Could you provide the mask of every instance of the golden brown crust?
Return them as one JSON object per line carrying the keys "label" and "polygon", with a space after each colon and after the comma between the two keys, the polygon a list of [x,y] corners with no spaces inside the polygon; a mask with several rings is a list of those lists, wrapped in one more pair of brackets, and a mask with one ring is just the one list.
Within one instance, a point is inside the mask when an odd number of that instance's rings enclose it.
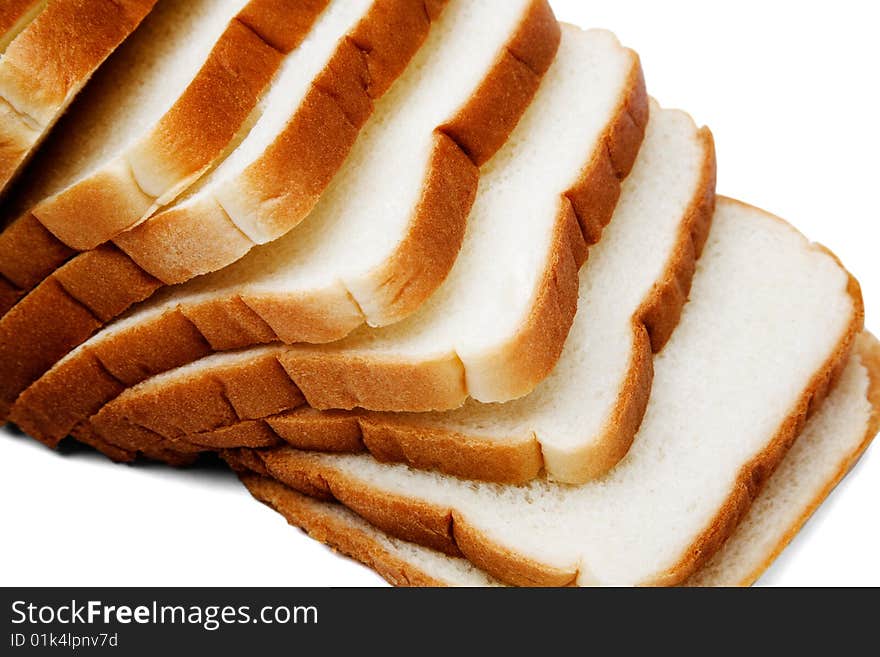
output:
{"label": "golden brown crust", "polygon": [[[0,233],[0,275],[8,282],[10,290],[7,301],[0,305],[0,316],[5,315],[22,296],[54,271],[58,267],[74,255],[75,251],[61,242],[44,227],[34,215],[26,213],[13,222]],[[25,259],[21,254],[28,254]]]}
{"label": "golden brown crust", "polygon": [[267,474],[291,488],[304,494],[323,499],[339,501],[378,528],[397,538],[421,545],[454,557],[466,557],[475,565],[504,582],[521,586],[565,586],[576,580],[577,573],[550,567],[520,556],[501,546],[492,543],[477,529],[473,527],[457,512],[416,499],[375,491],[368,486],[316,461],[306,453],[283,448],[268,451],[236,450],[233,454],[244,452],[248,458],[259,458]]}
{"label": "golden brown crust", "polygon": [[363,323],[365,313],[372,326],[386,326],[406,318],[418,309],[443,282],[454,264],[463,241],[469,215],[476,196],[479,180],[479,170],[459,145],[439,130],[435,135],[435,141],[421,197],[411,217],[405,234],[392,255],[380,266],[359,282],[362,297],[369,300],[370,306],[361,316],[359,324]]}
{"label": "golden brown crust", "polygon": [[[140,22],[155,4],[155,0],[57,0],[48,4],[46,8],[6,50],[0,80],[2,95],[26,115],[42,126],[50,125],[58,111],[66,105],[71,95],[79,89],[98,66]],[[90,38],[69,38],[70,34],[86,35]]]}
{"label": "golden brown crust", "polygon": [[11,40],[20,30],[27,25],[23,22],[34,18],[33,12],[39,9],[38,5],[43,1],[41,0],[5,0],[0,9],[0,52],[2,52]]}
{"label": "golden brown crust", "polygon": [[231,367],[212,372],[211,376],[196,376],[161,389],[161,394],[152,394],[149,387],[137,395],[123,395],[113,404],[106,406],[90,420],[100,434],[112,441],[127,433],[127,426],[141,427],[166,438],[174,439],[193,433],[203,427],[222,427],[252,418],[254,400],[259,398],[259,410],[273,407],[281,409],[294,408],[304,403],[303,397],[292,383],[271,353],[252,361],[247,369]]}
{"label": "golden brown crust", "polygon": [[53,273],[0,319],[0,418],[5,419],[11,405],[19,394],[71,350],[83,342],[111,318],[121,313],[132,303],[145,299],[159,287],[159,282],[151,278],[115,247],[104,246],[81,254]]}
{"label": "golden brown crust", "polygon": [[269,478],[243,472],[238,476],[254,497],[279,513],[292,525],[300,528],[311,537],[368,566],[394,586],[433,587],[443,586],[444,583],[419,570],[416,566],[393,555],[369,534],[333,515],[322,511],[320,504]]}
{"label": "golden brown crust", "polygon": [[[207,198],[160,213],[114,241],[144,269],[168,284],[183,282],[195,276],[214,271],[241,258],[258,242],[267,242],[282,236],[308,215],[347,156],[365,122],[373,112],[373,101],[382,95],[401,72],[427,36],[431,20],[423,5],[409,0],[378,0],[350,33],[342,39],[321,74],[317,76],[292,119],[261,156],[219,191],[216,198]],[[244,233],[230,218],[228,212],[249,223]],[[228,247],[218,251],[218,243]]]}
{"label": "golden brown crust", "polygon": [[[548,2],[544,0],[532,0],[525,12],[516,32],[494,64],[491,72],[482,82],[467,104],[449,121],[438,128],[462,149],[476,166],[482,166],[504,145],[536,93],[540,81],[553,62],[561,40],[561,29]],[[499,103],[497,98],[505,98],[504,103]]]}
{"label": "golden brown crust", "polygon": [[[364,321],[361,311],[344,289],[332,289],[310,298],[280,298],[261,295],[240,295],[182,307],[172,312],[183,313],[215,350],[238,348],[279,339],[291,342],[301,340],[320,342],[341,338]],[[450,139],[439,136],[429,182],[393,268],[399,271],[388,272],[386,288],[396,297],[395,314],[412,309],[441,281],[451,263],[463,227],[476,183],[473,165],[457,155]],[[488,143],[511,131],[538,87],[538,78],[519,73],[515,88],[502,92],[506,71],[492,70],[468,106],[454,121],[460,127],[468,121],[480,121],[487,125],[468,128],[472,146],[476,148],[478,136],[488,141],[477,150],[486,157],[500,145]],[[86,402],[78,399],[69,404],[63,399],[64,377],[50,377],[36,385],[42,392],[29,397],[33,402],[33,409],[26,396],[17,415],[25,422],[28,416],[41,419],[26,425],[47,440],[58,441],[70,428],[71,412],[57,415],[65,421],[47,426],[47,405],[93,410],[110,399],[102,397],[103,388],[84,385],[83,395],[90,396]],[[558,26],[545,23],[546,2],[535,0],[518,33],[512,38],[510,52],[516,51],[538,71],[546,71],[558,44]],[[201,350],[188,348],[192,341],[190,330],[183,334],[184,347],[178,346],[176,332],[151,330],[156,353],[181,355],[179,360],[156,358],[163,369],[145,367],[141,378],[187,363],[205,354]],[[150,362],[146,340],[137,340],[132,348],[135,360],[143,365]],[[112,340],[113,350],[123,357],[128,348],[127,333]],[[515,115],[499,117],[492,107],[505,103],[516,110]],[[426,274],[419,279],[404,270],[414,264]],[[443,3],[427,3],[430,16],[437,16]],[[243,235],[239,241],[221,241],[229,249],[243,248]],[[138,230],[159,230],[160,222],[150,220]],[[225,227],[221,225],[216,237],[224,236]],[[51,394],[57,380],[59,394]],[[149,326],[137,328],[142,336]],[[505,55],[499,60],[506,63],[510,56]],[[430,249],[432,258],[422,257]],[[125,379],[129,385],[137,381]]]}
{"label": "golden brown crust", "polygon": [[[0,235],[0,272],[19,287],[18,297],[22,296],[78,251],[94,248],[137,222],[159,204],[167,203],[201,174],[221,155],[246,121],[289,50],[295,48],[306,35],[328,1],[251,0],[219,38],[198,73],[183,93],[152,129],[126,152],[123,160],[111,161],[55,196],[42,201]],[[45,227],[39,243],[43,247],[35,253],[24,246],[27,242],[15,239],[15,234],[31,228],[34,217]],[[137,181],[139,172],[149,177],[151,189],[159,198],[145,192]],[[16,227],[19,222],[25,222],[25,228]]]}
{"label": "golden brown crust", "polygon": [[[28,154],[99,65],[136,27],[153,6],[156,0],[57,0],[48,4],[5,50],[0,70],[0,96],[7,105],[9,119],[17,114],[17,121],[4,120],[0,132],[0,152],[4,157],[0,172],[0,189],[6,184],[25,160]],[[81,38],[69,38],[72,33]]]}

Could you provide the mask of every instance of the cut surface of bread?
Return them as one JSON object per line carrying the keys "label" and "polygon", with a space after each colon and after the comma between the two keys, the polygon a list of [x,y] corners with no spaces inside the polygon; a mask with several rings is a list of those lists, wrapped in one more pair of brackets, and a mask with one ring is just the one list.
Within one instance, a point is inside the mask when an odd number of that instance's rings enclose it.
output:
{"label": "cut surface of bread", "polygon": [[[443,3],[415,3],[409,0],[335,1],[322,13],[307,37],[286,61],[265,99],[271,102],[228,160],[244,149],[255,158],[235,180],[248,181],[284,206],[291,221],[300,219],[340,165],[372,107],[373,94],[381,95],[401,72],[422,43],[430,25]],[[5,378],[3,396],[7,407],[18,393],[59,359],[110,320],[157,290],[163,284],[112,243],[79,255],[54,272],[0,320],[0,368]],[[229,249],[238,242],[227,233],[192,242],[173,227],[185,225],[217,226],[214,219],[238,233],[217,202],[210,201],[208,215],[180,210],[205,194],[199,192],[140,224],[147,233],[172,225],[171,241],[160,247],[178,263],[184,263],[188,254],[210,253],[220,267],[230,262]],[[131,230],[125,234],[128,248],[138,241]],[[262,136],[277,127],[273,141]],[[266,145],[262,152],[252,153],[253,145]],[[508,99],[497,92],[495,103]]]}
{"label": "cut surface of bread", "polygon": [[11,8],[2,10],[0,15],[17,16],[16,21],[7,27],[6,35],[14,37],[0,53],[0,191],[8,184],[93,73],[112,52],[138,25],[154,4],[156,0],[56,0],[47,4],[19,3],[13,0]]}
{"label": "cut surface of bread", "polygon": [[[556,51],[559,26],[543,2],[504,3],[501,14],[493,3],[480,4],[460,1],[447,6],[409,70],[381,102],[340,175],[307,222],[276,243],[260,247],[233,266],[169,292],[103,332],[59,364],[24,397],[15,416],[37,439],[55,443],[123,389],[159,372],[193,361],[213,351],[278,340],[324,341],[339,338],[366,321],[386,322],[414,311],[442,281],[456,257],[478,181],[478,168],[501,146],[526,107]],[[372,296],[351,293],[356,288],[375,290]],[[364,309],[371,306],[383,312],[368,314]]]}
{"label": "cut surface of bread", "polygon": [[[234,0],[230,2],[162,0],[131,38],[107,61],[43,147],[12,206],[21,213],[0,235],[0,273],[14,289],[3,295],[9,299],[0,309],[5,310],[77,251],[92,249],[149,216],[158,207],[167,204],[218,161],[248,126],[258,101],[281,64],[288,49],[295,48],[309,30],[328,0]],[[275,43],[272,34],[279,29],[286,30],[285,42]]]}
{"label": "cut surface of bread", "polygon": [[[544,467],[552,477],[575,484],[605,472],[625,454],[641,419],[650,389],[652,345],[656,351],[664,344],[678,318],[690,284],[695,258],[707,235],[714,206],[714,152],[710,133],[699,130],[685,114],[653,106],[645,140],[630,176],[625,180],[615,216],[581,272],[579,310],[563,353],[552,375],[527,397],[508,404],[482,405],[471,401],[455,412],[422,414],[318,413],[310,409],[270,416],[275,410],[305,403],[288,380],[273,350],[255,350],[250,361],[240,353],[205,360],[128,390],[104,408],[94,421],[108,440],[119,440],[131,423],[171,439],[180,439],[203,447],[267,446],[285,441],[299,448],[338,451],[367,449],[381,460],[404,461],[421,468],[436,467],[449,474],[515,484],[537,477]],[[244,383],[244,369],[253,370]]]}
{"label": "cut surface of bread", "polygon": [[669,343],[655,359],[654,385],[645,418],[627,456],[605,477],[576,487],[539,481],[519,487],[480,483],[396,465],[382,465],[369,456],[303,453],[287,447],[259,453],[271,475],[288,484],[331,494],[386,531],[454,555],[463,555],[494,576],[511,584],[644,584],[675,585],[687,578],[721,545],[794,440],[809,413],[823,397],[845,363],[864,320],[859,286],[830,253],[808,242],[788,224],[757,209],[723,199],[718,204],[710,235],[694,279],[690,300]]}
{"label": "cut surface of bread", "polygon": [[[863,334],[840,379],[817,413],[807,423],[801,435],[767,482],[743,519],[721,549],[684,584],[688,586],[712,587],[751,586],[778,556],[867,448],[880,427],[880,348],[872,336]],[[316,539],[372,568],[390,583],[399,586],[454,586],[481,587],[502,585],[498,580],[473,566],[469,561],[392,537],[339,505],[306,496],[270,478],[251,472],[241,472],[240,477],[253,496],[282,514],[291,524],[299,527]],[[243,467],[234,454],[229,458],[235,468]]]}

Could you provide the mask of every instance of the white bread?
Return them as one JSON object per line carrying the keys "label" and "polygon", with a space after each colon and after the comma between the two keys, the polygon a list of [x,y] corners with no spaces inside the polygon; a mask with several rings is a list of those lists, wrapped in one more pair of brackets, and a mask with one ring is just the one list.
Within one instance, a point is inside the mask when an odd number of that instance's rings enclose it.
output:
{"label": "white bread", "polygon": [[286,483],[327,491],[384,530],[451,554],[465,556],[492,575],[511,584],[678,584],[692,574],[723,542],[797,436],[810,410],[816,407],[843,366],[864,321],[859,286],[828,251],[811,244],[782,220],[733,201],[720,199],[709,238],[694,279],[691,298],[670,341],[655,359],[654,385],[644,421],[627,456],[606,477],[575,487],[539,481],[519,487],[477,483],[397,465],[382,465],[369,456],[303,453],[287,448],[259,453],[270,473]]}
{"label": "white bread", "polygon": [[[273,102],[227,160],[243,150],[255,157],[237,179],[286,202],[281,204],[291,221],[301,218],[338,168],[371,111],[374,98],[384,93],[421,45],[443,2],[413,2],[409,0],[337,0],[322,14],[304,42],[290,56],[266,97]],[[163,284],[116,246],[109,243],[79,255],[54,272],[0,320],[0,414],[5,415],[15,397],[56,361],[134,303],[148,297]],[[184,254],[219,258],[218,266],[229,263],[227,248],[237,243],[226,231],[214,241],[198,239],[193,245],[183,235],[169,236],[162,231],[187,226],[218,227],[213,218],[232,228],[232,223],[216,214],[205,216],[171,209],[160,212],[133,229],[140,235],[163,233],[172,240],[160,248],[176,255],[175,262],[185,264]],[[550,59],[557,27],[544,0],[531,0],[543,26],[549,23],[540,10],[544,9],[554,28],[528,34],[535,41],[526,45]],[[486,95],[481,112],[488,114],[509,98],[498,89]],[[131,250],[139,241],[131,231],[115,238]],[[172,208],[182,208],[211,188],[209,184]],[[522,91],[512,106],[524,106],[532,94]],[[263,140],[264,130],[273,131],[274,139]],[[253,145],[267,147],[259,153],[250,152]],[[208,207],[219,212],[220,206],[212,201]],[[491,119],[481,115],[484,124]]]}
{"label": "white bread", "polygon": [[[255,408],[270,401],[275,413],[290,387],[300,387],[311,404],[323,402],[314,396],[314,379],[325,376],[320,390],[353,390],[357,385],[338,381],[340,370],[322,371],[324,356],[332,369],[350,356],[366,341],[386,341],[394,351],[432,325],[434,346],[442,352],[455,351],[448,343],[468,325],[482,323],[485,335],[470,335],[470,342],[489,342],[475,373],[506,365],[519,392],[528,390],[551,370],[558,357],[575,312],[579,268],[586,255],[587,246],[596,242],[610,218],[619,195],[620,180],[629,173],[645,131],[647,104],[637,55],[622,47],[610,33],[566,27],[558,56],[533,102],[507,144],[485,169],[458,260],[437,292],[412,317],[385,329],[364,328],[316,353],[302,346],[276,348],[268,365],[275,372],[286,371],[295,384],[278,385],[279,394],[267,395],[251,387],[240,403]],[[119,413],[100,414],[94,424],[106,440],[124,446],[133,444],[114,423],[121,417],[151,429],[183,420],[185,429],[217,427],[216,408],[227,410],[226,425],[238,417],[229,406],[226,386],[214,384],[213,369],[239,370],[228,375],[255,381],[265,378],[257,372],[268,366],[265,348],[253,352],[211,357],[172,374],[148,381],[124,396]],[[289,260],[303,266],[271,270],[256,286],[283,286],[287,290],[332,285],[341,279],[362,310],[368,307],[363,282],[348,272],[369,271],[374,255],[363,243],[388,238],[384,229],[371,238],[369,226],[363,226],[353,240],[343,242],[346,223],[337,221],[326,237],[305,239],[305,248]],[[422,351],[408,360],[399,357],[400,370],[371,377],[394,358],[365,359],[356,375],[367,394],[381,395],[392,404],[410,405],[413,393],[419,397],[417,403],[440,406],[461,404],[459,359],[451,353],[438,359]],[[169,413],[167,405],[153,403],[166,380],[190,379],[204,369],[208,380],[191,383],[198,412]],[[127,401],[138,396],[143,418],[135,420]],[[14,418],[34,434],[35,423],[16,410]],[[320,371],[302,373],[301,362],[305,356]],[[511,268],[519,267],[518,281],[507,280]],[[694,136],[694,126],[687,120],[681,131]],[[49,416],[50,405],[41,400],[41,417]],[[20,405],[34,407],[31,394]],[[695,178],[700,176],[702,160],[697,159]],[[454,317],[455,327],[446,326],[448,317]],[[391,245],[377,247],[383,254]],[[507,323],[497,324],[503,314]]]}
{"label": "white bread", "polygon": [[0,53],[0,192],[4,189],[66,108],[105,59],[136,27],[153,6],[156,0],[60,0],[28,7],[14,0],[8,9],[4,8],[0,14],[18,18],[6,29],[5,36],[15,36]]}
{"label": "white bread", "polygon": [[[880,427],[880,348],[872,335],[863,334],[838,383],[818,411],[807,423],[801,435],[770,478],[736,529],[721,549],[684,584],[688,586],[751,586],[778,556],[867,448]],[[314,538],[374,569],[390,583],[400,586],[498,586],[502,584],[464,559],[450,556],[388,535],[340,505],[305,496],[267,477],[245,471],[239,476],[254,496],[280,513],[292,524],[301,528]],[[233,453],[229,459],[236,468],[245,466]]]}
{"label": "white bread", "polygon": [[[10,207],[20,216],[0,234],[0,272],[13,289],[5,291],[0,308],[3,312],[75,253],[93,248],[139,222],[174,199],[224,156],[249,125],[258,101],[285,57],[305,36],[328,0],[233,0],[227,3],[210,0],[162,0],[131,38],[103,66],[45,144]],[[277,30],[285,31],[282,41],[274,37]]]}
{"label": "white bread", "polygon": [[[697,128],[687,115],[653,106],[645,140],[609,227],[580,274],[579,311],[555,372],[530,395],[510,404],[486,405],[470,402],[462,409],[445,413],[413,414],[319,414],[310,409],[274,416],[278,409],[303,404],[304,399],[287,380],[273,349],[258,350],[249,360],[241,353],[207,359],[128,390],[104,408],[94,421],[107,440],[118,441],[131,423],[164,436],[207,447],[266,446],[284,441],[302,449],[360,450],[365,447],[381,460],[401,460],[422,468],[436,467],[450,474],[507,483],[527,482],[546,468],[552,477],[575,484],[604,473],[625,454],[641,419],[650,391],[652,345],[659,352],[677,321],[689,287],[695,259],[707,235],[714,206],[714,152],[709,132]],[[64,399],[53,403],[41,400],[45,408],[64,408]],[[15,408],[26,406],[32,393],[24,394]],[[242,367],[253,371],[243,382]]]}
{"label": "white bread", "polygon": [[[17,404],[16,418],[41,441],[56,442],[123,389],[149,376],[197,359],[215,349],[227,349],[280,339],[323,341],[341,337],[370,318],[360,310],[370,304],[383,307],[384,322],[413,311],[440,284],[454,261],[477,185],[477,167],[495,152],[516,122],[557,48],[547,31],[560,29],[541,2],[506,3],[505,20],[498,23],[497,6],[458,2],[447,8],[412,67],[381,103],[336,183],[306,223],[277,242],[257,249],[232,267],[171,291],[106,330],[58,364]],[[361,255],[355,268],[352,255],[375,230],[381,217],[387,241]],[[408,159],[390,154],[405,141],[424,144],[424,151],[413,148]],[[354,298],[346,284],[378,290],[370,297]],[[624,130],[618,144],[624,152],[638,149],[625,143],[630,132]],[[476,65],[461,79],[460,69],[470,60]],[[597,176],[596,184],[602,189],[617,185]],[[299,243],[317,246],[296,257]],[[438,85],[449,95],[437,106]],[[504,105],[503,115],[490,114],[490,107]],[[402,164],[405,170],[392,176],[390,167]],[[332,248],[338,253],[332,258],[322,256]],[[505,62],[517,62],[509,74]],[[642,84],[634,84],[635,92],[644,93]]]}

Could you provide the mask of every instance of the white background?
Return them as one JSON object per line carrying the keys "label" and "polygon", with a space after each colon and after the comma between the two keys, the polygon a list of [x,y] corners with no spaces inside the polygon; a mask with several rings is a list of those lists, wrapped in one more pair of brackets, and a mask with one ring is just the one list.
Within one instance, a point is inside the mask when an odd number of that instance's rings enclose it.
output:
{"label": "white background", "polygon": [[[665,106],[683,108],[714,130],[719,158],[719,192],[759,205],[790,220],[811,238],[833,249],[863,284],[869,329],[880,332],[880,290],[878,186],[880,143],[878,4],[856,0],[829,2],[742,1],[725,3],[692,0],[587,2],[583,0],[553,0],[559,18],[587,27],[606,27],[641,54],[649,90]],[[382,581],[363,567],[336,556],[288,526],[272,511],[253,501],[232,476],[219,468],[177,472],[154,465],[116,466],[83,448],[69,447],[57,454],[5,429],[0,434],[0,581],[5,585],[374,585]],[[880,452],[874,448],[834,494],[760,583],[776,585],[880,585],[880,534],[877,507],[880,496]]]}

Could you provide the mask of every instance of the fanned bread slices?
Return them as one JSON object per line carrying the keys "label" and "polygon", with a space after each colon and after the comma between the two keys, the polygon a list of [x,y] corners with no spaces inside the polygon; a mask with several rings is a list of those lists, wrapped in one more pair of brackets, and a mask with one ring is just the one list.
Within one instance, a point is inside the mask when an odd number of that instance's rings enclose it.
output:
{"label": "fanned bread slices", "polygon": [[105,59],[138,25],[154,4],[156,0],[55,0],[51,2],[32,2],[16,0],[4,0],[4,7],[0,11],[3,33],[0,37],[0,172],[0,192],[4,189],[92,74]]}
{"label": "fanned bread slices", "polygon": [[[745,516],[722,548],[684,584],[688,586],[750,586],[760,577],[859,458],[880,429],[880,347],[872,336],[863,334],[839,381],[819,410],[807,423],[802,434],[765,485]],[[469,561],[391,537],[340,505],[305,496],[266,476],[246,471],[247,463],[260,470],[260,461],[245,454],[227,454],[234,467],[246,469],[239,475],[254,497],[281,513],[290,523],[303,529],[316,539],[366,564],[392,584],[400,586],[460,586],[481,587],[502,585],[499,581],[473,566]]]}
{"label": "fanned bread slices", "polygon": [[519,585],[680,584],[723,542],[797,436],[810,410],[824,397],[833,378],[842,370],[864,320],[859,286],[826,250],[810,244],[784,221],[732,201],[720,200],[706,248],[698,265],[689,302],[670,341],[655,359],[654,385],[644,421],[627,456],[605,478],[573,487],[541,481],[519,487],[480,483],[396,465],[383,465],[367,455],[326,455],[285,448],[258,453],[271,475],[294,487],[331,494],[381,528],[400,537],[455,555],[463,555],[500,580]]}
{"label": "fanned bread slices", "polygon": [[0,272],[5,280],[0,307],[2,313],[76,252],[94,248],[150,215],[157,208],[170,202],[220,159],[247,127],[259,99],[288,52],[297,47],[329,0],[229,0],[161,0],[143,24],[101,69],[44,146],[13,204],[21,213],[0,235]]}
{"label": "fanned bread slices", "polygon": [[[623,185],[621,197],[611,223],[581,272],[578,313],[554,372],[530,395],[513,403],[488,405],[468,401],[464,408],[444,413],[408,414],[356,412],[321,413],[307,408],[274,416],[278,409],[300,406],[305,401],[283,369],[283,351],[263,349],[248,356],[240,354],[211,358],[129,389],[102,409],[93,422],[108,440],[116,441],[131,431],[134,437],[122,444],[133,445],[143,429],[204,447],[269,446],[285,441],[299,448],[338,451],[371,451],[379,460],[403,461],[421,468],[436,467],[449,474],[514,484],[537,477],[544,467],[551,477],[576,484],[605,472],[625,454],[641,419],[650,391],[653,349],[659,351],[677,321],[691,282],[695,259],[706,238],[714,206],[715,163],[711,135],[679,111],[662,110],[655,104],[636,164]],[[68,393],[55,402],[42,398],[42,408],[64,408]],[[38,384],[19,400],[23,408],[44,385]]]}
{"label": "fanned bread slices", "polygon": [[[238,201],[253,200],[251,221],[274,217],[293,225],[306,214],[341,163],[373,107],[373,99],[383,94],[417,51],[443,2],[423,3],[410,0],[335,0],[321,15],[308,37],[288,58],[260,105],[262,115],[235,150],[180,203],[151,217],[134,229],[140,235],[155,235],[170,227],[163,249],[181,264],[190,256],[214,259],[218,268],[241,255],[231,234],[239,231],[221,208],[222,190],[241,190]],[[151,295],[163,284],[112,243],[81,254],[54,272],[0,320],[0,410],[4,415],[18,394],[60,358],[132,304]],[[490,140],[498,138],[499,124],[493,110],[515,97],[508,108],[512,114],[523,110],[539,80],[530,69],[528,80],[508,80],[504,73],[513,56],[497,54],[524,29],[528,37],[525,52],[539,61],[553,58],[558,28],[544,0],[521,0],[506,4],[509,22],[496,21],[484,29],[483,38],[495,37],[484,62],[471,62],[467,53],[458,53],[458,66],[484,65],[475,75],[488,73],[487,84],[499,84],[463,107],[462,124]],[[439,164],[440,174],[475,185],[474,164],[448,146]],[[201,226],[217,236],[217,240],[196,238],[194,242],[178,231]],[[130,231],[124,239],[127,250],[142,242]],[[471,120],[470,110],[479,108],[479,117]],[[442,190],[455,198],[454,186]]]}
{"label": "fanned bread slices", "polygon": [[[390,229],[377,236],[375,216],[382,213],[361,197],[389,203],[398,196],[403,172],[377,180],[374,176],[390,158],[383,156],[374,167],[366,167],[354,156],[351,182],[375,191],[353,194],[344,178],[305,224],[277,243],[256,251],[231,269],[199,282],[202,292],[192,284],[151,309],[136,313],[95,337],[53,369],[22,396],[14,411],[15,420],[42,441],[56,441],[123,389],[120,383],[131,385],[153,374],[195,359],[211,351],[273,340],[323,340],[340,336],[365,321],[382,323],[416,307],[441,281],[457,250],[461,231],[438,228],[434,219],[410,219],[410,201],[403,199],[403,212],[383,216]],[[637,58],[605,33],[584,34],[571,29],[535,103],[482,184],[481,201],[472,221],[485,223],[483,239],[492,225],[514,225],[514,217],[503,204],[504,196],[520,194],[522,182],[553,157],[566,180],[542,186],[551,206],[542,226],[552,226],[561,194],[585,166],[589,171],[577,202],[583,217],[592,216],[598,227],[608,219],[619,191],[616,167],[628,168],[641,140],[647,106]],[[564,137],[569,141],[565,148],[546,141]],[[241,356],[232,356],[244,369],[249,367]],[[268,414],[291,407],[274,405]],[[605,153],[611,153],[621,162],[611,163]],[[257,333],[260,326],[271,326],[270,332]],[[376,245],[368,250],[363,247],[371,238]],[[381,309],[379,313],[361,312],[369,307]],[[261,399],[278,399],[280,391]],[[554,126],[561,131],[546,135]]]}

